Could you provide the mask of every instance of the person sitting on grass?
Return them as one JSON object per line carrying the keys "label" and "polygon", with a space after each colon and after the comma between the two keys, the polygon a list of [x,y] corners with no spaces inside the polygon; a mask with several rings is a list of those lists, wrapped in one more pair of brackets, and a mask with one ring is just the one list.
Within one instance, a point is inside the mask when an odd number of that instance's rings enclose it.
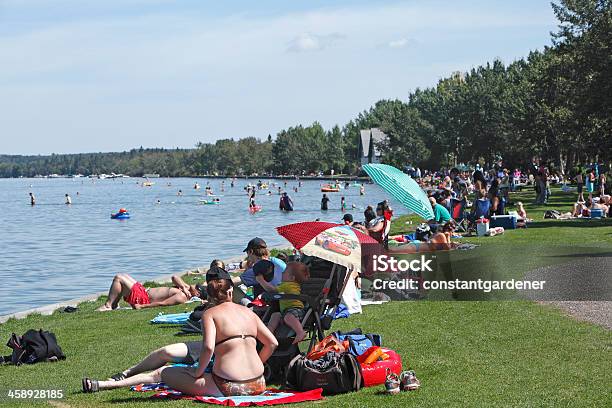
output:
{"label": "person sitting on grass", "polygon": [[119,302],[122,298],[135,309],[162,306],[170,306],[185,303],[193,297],[202,297],[201,290],[194,285],[188,285],[177,275],[172,276],[173,287],[160,286],[162,287],[145,288],[143,285],[128,274],[117,274],[114,278],[109,290],[107,301],[96,311],[106,311],[113,310],[118,308]]}
{"label": "person sitting on grass", "polygon": [[[297,299],[279,300],[280,312],[276,312],[271,315],[268,325],[269,330],[274,333],[282,320],[286,324],[296,333],[293,344],[297,344],[306,337],[306,333],[302,327],[301,320],[304,316],[304,305],[302,301]],[[300,262],[290,262],[287,266],[282,276],[283,280],[277,287],[272,286],[265,288],[270,292],[275,292],[292,295],[301,295],[301,284],[308,280],[310,275],[308,266]]]}
{"label": "person sitting on grass", "polygon": [[437,231],[438,226],[448,222],[451,218],[449,211],[442,205],[437,203],[436,199],[433,197],[429,197],[430,202],[433,210],[434,217],[428,221],[433,232]]}
{"label": "person sitting on grass", "polygon": [[[95,392],[103,390],[127,387],[143,383],[150,384],[162,382],[171,388],[188,395],[220,396],[259,395],[265,390],[264,365],[278,345],[276,338],[250,309],[232,302],[233,283],[228,272],[220,268],[215,268],[206,274],[208,298],[214,306],[208,309],[203,315],[202,321],[203,339],[197,367],[162,367],[149,372],[135,375],[124,379],[101,381],[83,377],[82,384],[83,392]],[[205,372],[214,353],[215,357],[211,373]],[[257,342],[262,345],[258,353]]]}
{"label": "person sitting on grass", "polygon": [[193,365],[198,362],[202,347],[202,341],[189,341],[191,342],[177,343],[164,346],[155,350],[150,353],[142,360],[135,365],[125,370],[111,376],[108,380],[119,381],[132,377],[145,372],[156,370],[170,363]]}
{"label": "person sitting on grass", "polygon": [[[267,282],[270,282],[274,285],[278,285],[281,281],[283,272],[286,266],[283,261],[275,257],[271,257],[266,242],[262,239],[258,237],[251,239],[244,251],[247,255],[247,262],[241,262],[241,268],[243,265],[248,268],[239,276],[232,279],[235,284],[243,284],[248,287],[253,287],[253,295],[256,297],[264,291],[263,285]],[[253,266],[261,260],[268,260],[274,264],[274,272],[272,277],[264,276],[255,272]],[[239,300],[240,294],[235,294],[235,301]]]}

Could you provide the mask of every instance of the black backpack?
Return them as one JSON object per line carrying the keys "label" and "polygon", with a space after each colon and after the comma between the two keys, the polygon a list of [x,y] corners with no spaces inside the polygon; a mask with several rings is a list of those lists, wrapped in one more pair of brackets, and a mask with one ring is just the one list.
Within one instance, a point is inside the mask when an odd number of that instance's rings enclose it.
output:
{"label": "black backpack", "polygon": [[13,332],[7,344],[13,351],[10,360],[11,363],[16,365],[27,364],[31,364],[43,361],[52,361],[63,360],[66,358],[57,342],[55,334],[41,329],[37,331],[30,329],[22,336],[18,336]]}
{"label": "black backpack", "polygon": [[357,391],[362,387],[362,377],[360,365],[352,354],[348,353],[340,353],[330,352],[318,360],[310,360],[301,354],[293,358],[290,362],[287,370],[285,383],[288,388],[298,391],[305,391],[319,388],[323,389],[323,395],[331,395]]}

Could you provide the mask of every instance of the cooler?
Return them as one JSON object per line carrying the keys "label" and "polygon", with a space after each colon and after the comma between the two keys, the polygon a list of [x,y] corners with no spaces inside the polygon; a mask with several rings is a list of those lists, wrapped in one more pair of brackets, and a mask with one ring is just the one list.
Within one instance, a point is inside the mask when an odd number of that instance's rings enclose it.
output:
{"label": "cooler", "polygon": [[517,218],[513,215],[493,215],[490,219],[490,228],[497,227],[502,227],[505,229],[516,229]]}

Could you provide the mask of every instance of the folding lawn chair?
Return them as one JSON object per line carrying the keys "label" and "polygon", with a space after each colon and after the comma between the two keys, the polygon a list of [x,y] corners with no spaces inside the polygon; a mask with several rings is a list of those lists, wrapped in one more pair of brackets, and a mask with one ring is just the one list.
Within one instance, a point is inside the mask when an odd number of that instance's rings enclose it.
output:
{"label": "folding lawn chair", "polygon": [[469,225],[468,215],[466,211],[466,199],[460,200],[452,198],[451,201],[451,216],[456,223],[456,229],[461,232],[465,232],[467,233]]}

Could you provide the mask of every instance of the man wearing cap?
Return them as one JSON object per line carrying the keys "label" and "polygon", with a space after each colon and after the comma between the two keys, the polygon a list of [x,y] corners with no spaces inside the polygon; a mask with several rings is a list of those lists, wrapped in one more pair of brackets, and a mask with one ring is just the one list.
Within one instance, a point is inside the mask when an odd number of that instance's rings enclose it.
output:
{"label": "man wearing cap", "polygon": [[[242,274],[238,277],[233,278],[233,281],[236,285],[241,283],[248,287],[253,287],[256,296],[264,291],[266,282],[276,286],[281,282],[283,273],[286,267],[286,263],[275,257],[271,257],[266,243],[263,239],[256,237],[249,241],[248,245],[243,252],[247,252],[247,263],[250,267]],[[262,259],[268,262],[257,265]],[[270,272],[271,264],[273,265],[273,270]]]}

